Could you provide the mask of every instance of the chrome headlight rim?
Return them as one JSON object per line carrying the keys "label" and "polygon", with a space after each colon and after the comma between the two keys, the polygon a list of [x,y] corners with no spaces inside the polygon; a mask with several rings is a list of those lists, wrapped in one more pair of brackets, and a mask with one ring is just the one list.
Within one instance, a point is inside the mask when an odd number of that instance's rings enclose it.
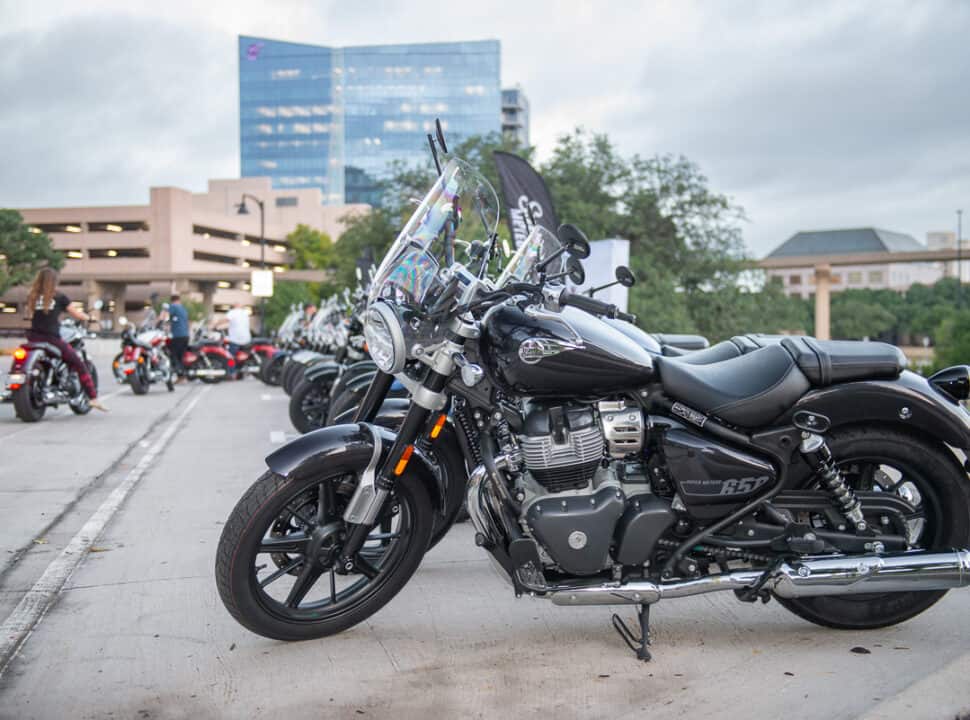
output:
{"label": "chrome headlight rim", "polygon": [[[377,328],[378,323],[382,324],[389,337],[392,353],[392,357],[389,365],[382,367],[380,361],[371,354],[371,358],[382,372],[390,374],[396,374],[403,371],[406,359],[407,351],[402,324],[397,314],[391,305],[382,300],[378,300],[369,307],[365,316],[365,337],[375,332],[380,332]],[[369,338],[367,343],[372,344]]]}

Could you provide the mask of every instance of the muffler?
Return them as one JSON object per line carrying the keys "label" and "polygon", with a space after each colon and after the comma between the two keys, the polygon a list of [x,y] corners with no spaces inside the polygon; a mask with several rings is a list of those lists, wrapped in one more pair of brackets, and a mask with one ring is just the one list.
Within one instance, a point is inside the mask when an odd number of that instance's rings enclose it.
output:
{"label": "muffler", "polygon": [[200,369],[191,370],[187,373],[192,377],[222,377],[227,375],[227,370],[220,368],[216,369],[202,368]]}
{"label": "muffler", "polygon": [[[786,598],[954,589],[970,585],[970,550],[962,549],[945,552],[914,551],[894,554],[808,558],[792,564],[783,564],[772,573],[762,587],[780,597]],[[713,575],[708,577],[667,583],[644,581],[549,587],[547,596],[555,605],[651,604],[666,598],[684,597],[724,590],[741,590],[751,588],[761,582],[764,571],[745,570]]]}

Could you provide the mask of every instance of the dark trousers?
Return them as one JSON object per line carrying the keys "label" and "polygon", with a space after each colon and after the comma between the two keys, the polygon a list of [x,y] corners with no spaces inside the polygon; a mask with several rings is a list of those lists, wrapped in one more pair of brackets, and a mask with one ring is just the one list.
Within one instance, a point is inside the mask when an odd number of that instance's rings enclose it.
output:
{"label": "dark trousers", "polygon": [[229,342],[227,349],[234,362],[234,367],[230,371],[230,376],[238,377],[240,372],[240,367],[237,360],[237,354],[242,346],[235,343]]}
{"label": "dark trousers", "polygon": [[175,372],[179,375],[184,375],[183,357],[188,347],[189,341],[189,337],[172,337],[170,343],[169,348],[172,361]]}
{"label": "dark trousers", "polygon": [[65,363],[75,371],[86,394],[92,399],[97,398],[97,392],[87,367],[72,347],[58,336],[54,336],[28,331],[27,338],[29,342],[46,343],[53,345],[58,348]]}

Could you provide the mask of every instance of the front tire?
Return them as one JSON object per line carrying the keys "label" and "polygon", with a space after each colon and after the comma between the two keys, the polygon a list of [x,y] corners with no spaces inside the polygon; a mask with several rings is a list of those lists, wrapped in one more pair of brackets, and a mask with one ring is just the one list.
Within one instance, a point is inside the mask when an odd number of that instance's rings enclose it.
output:
{"label": "front tire", "polygon": [[[838,464],[853,486],[851,468],[854,462],[860,467],[866,458],[885,463],[879,466],[896,468],[901,474],[893,481],[910,485],[919,493],[926,518],[919,541],[920,549],[936,551],[970,547],[970,494],[966,489],[967,476],[947,448],[900,431],[876,427],[860,427],[832,432],[826,439]],[[794,599],[777,598],[782,606],[805,620],[829,628],[854,630],[875,629],[902,623],[925,611],[943,597],[947,590],[839,596],[828,596]]]}
{"label": "front tire", "polygon": [[147,374],[148,370],[144,364],[139,364],[136,368],[135,372],[128,377],[129,383],[134,394],[137,395],[143,395],[147,394],[150,388],[150,383]]}
{"label": "front tire", "polygon": [[[247,491],[230,515],[219,542],[215,569],[218,590],[225,606],[237,621],[252,632],[272,639],[294,641],[325,637],[346,630],[376,613],[400,591],[418,567],[428,545],[432,529],[434,512],[427,492],[419,478],[406,475],[399,478],[393,495],[385,505],[385,516],[374,530],[383,531],[397,522],[397,530],[386,531],[365,562],[363,550],[358,557],[360,571],[339,574],[336,565],[328,565],[326,552],[338,553],[341,506],[353,491],[354,464],[362,468],[367,461],[363,456],[357,462],[348,458],[328,476],[288,479],[268,471]],[[310,544],[324,532],[332,533],[332,545]],[[337,576],[345,587],[336,590]],[[362,578],[346,585],[356,573]],[[396,507],[398,511],[393,518],[389,513]]]}
{"label": "front tire", "polygon": [[281,375],[286,355],[282,353],[276,353],[262,360],[259,375],[260,379],[266,384],[272,386],[279,386],[281,381]]}
{"label": "front tire", "polygon": [[325,426],[329,407],[329,394],[332,384],[323,380],[309,381],[303,378],[290,396],[289,409],[289,416],[295,429],[304,434],[311,431]]}

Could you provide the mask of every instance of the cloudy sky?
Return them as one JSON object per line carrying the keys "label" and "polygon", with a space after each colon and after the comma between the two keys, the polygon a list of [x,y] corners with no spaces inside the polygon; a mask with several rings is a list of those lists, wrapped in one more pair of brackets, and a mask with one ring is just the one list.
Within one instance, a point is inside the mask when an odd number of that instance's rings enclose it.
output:
{"label": "cloudy sky", "polygon": [[970,2],[959,0],[893,2],[801,1],[616,2],[490,0],[478,3],[294,0],[260,3],[220,0],[189,2],[0,0],[0,206],[144,203],[149,185],[176,185],[201,191],[207,178],[239,175],[236,35],[251,34],[301,42],[341,45],[498,38],[502,43],[502,84],[522,83],[532,103],[532,136],[542,158],[560,135],[577,125],[609,134],[624,154],[682,153],[699,163],[714,187],[743,205],[749,218],[745,233],[750,250],[760,257],[797,230],[870,225],[907,232],[924,241],[927,230],[954,229],[956,208],[970,209]]}

